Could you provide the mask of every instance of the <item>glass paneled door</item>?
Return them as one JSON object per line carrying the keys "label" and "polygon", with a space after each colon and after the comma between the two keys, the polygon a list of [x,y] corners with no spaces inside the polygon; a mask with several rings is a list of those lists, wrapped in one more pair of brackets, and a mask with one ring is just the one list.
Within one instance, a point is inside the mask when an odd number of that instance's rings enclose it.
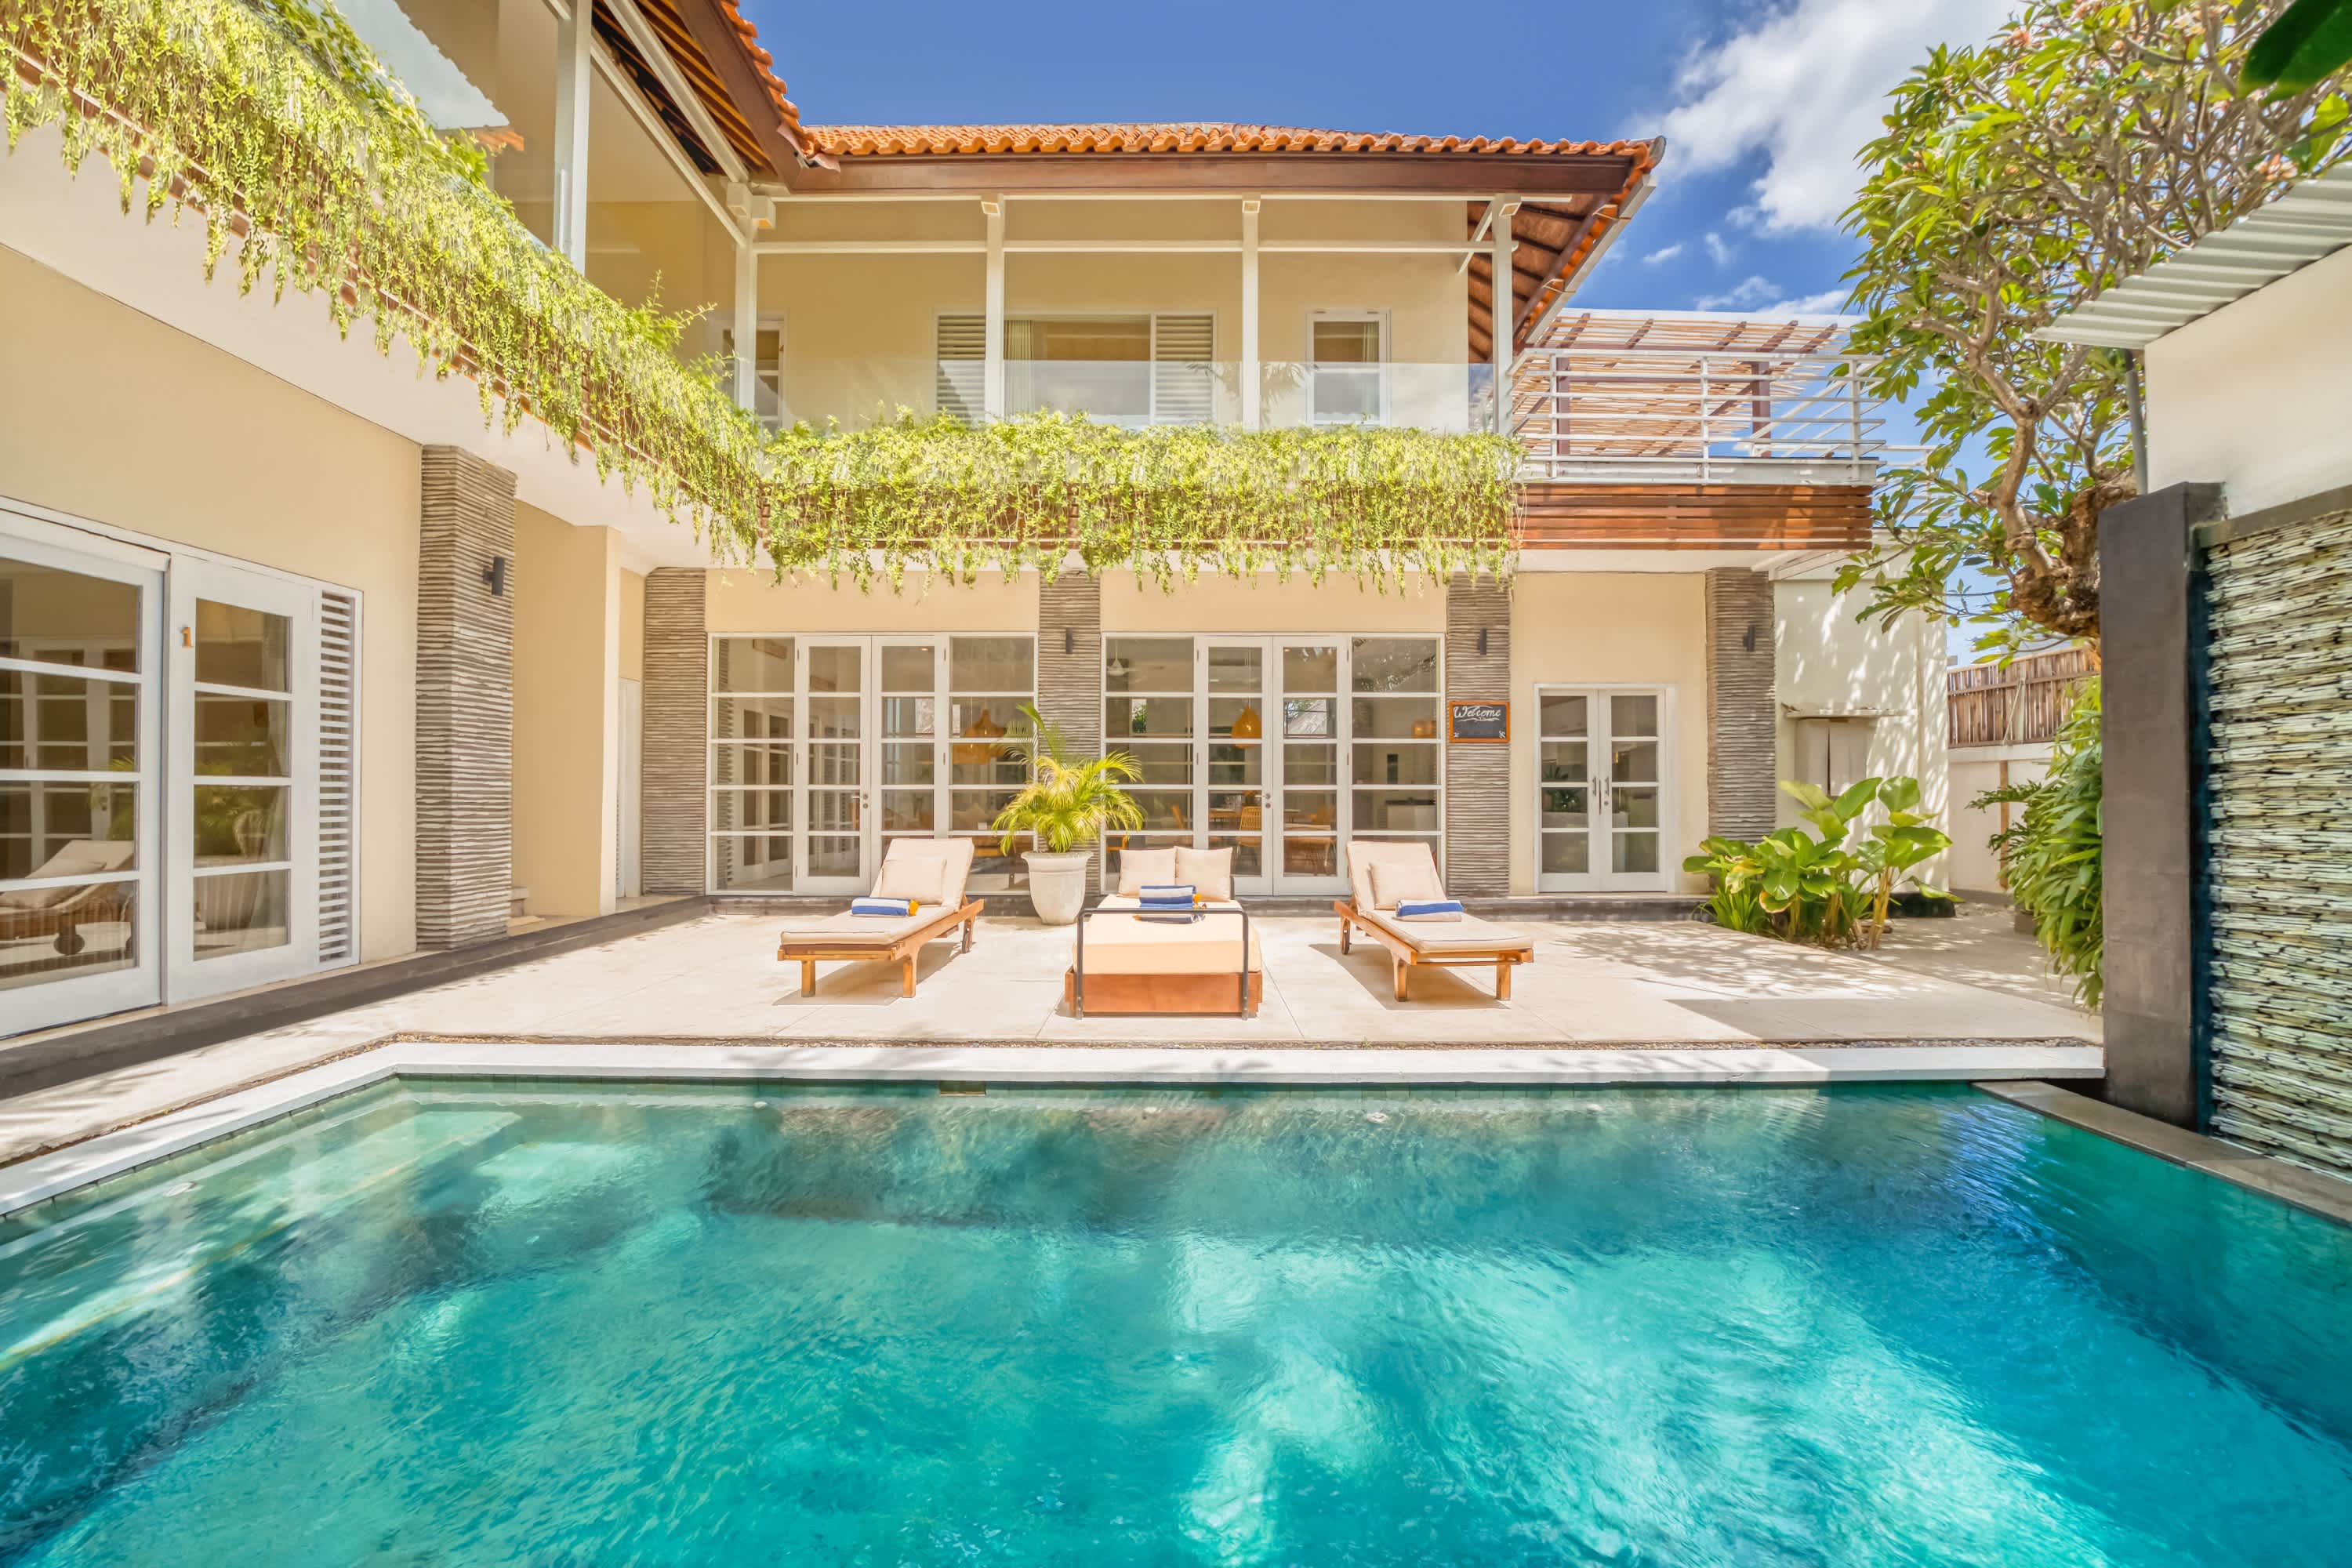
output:
{"label": "glass paneled door", "polygon": [[851,897],[866,892],[873,875],[867,844],[872,784],[866,740],[875,732],[871,715],[870,639],[864,637],[800,638],[798,708],[803,723],[802,837],[799,892]]}
{"label": "glass paneled door", "polygon": [[164,557],[13,516],[0,522],[0,1021],[3,1035],[154,1004],[161,999],[163,969],[157,940],[161,705],[159,700]]}
{"label": "glass paneled door", "polygon": [[1671,696],[1665,689],[1575,689],[1539,687],[1537,691],[1538,886],[1540,891],[1660,891],[1672,887],[1663,827],[1670,783],[1665,739]]}
{"label": "glass paneled door", "polygon": [[1106,746],[1130,753],[1142,774],[1130,790],[1145,814],[1141,830],[1114,835],[1105,873],[1115,883],[1120,850],[1181,845],[1232,848],[1237,893],[1315,895],[1346,890],[1343,845],[1349,836],[1423,838],[1440,851],[1442,771],[1438,740],[1439,650],[1435,637],[1325,636],[1109,636],[1105,642]]}
{"label": "glass paneled door", "polygon": [[171,578],[171,774],[166,813],[173,852],[165,896],[174,1001],[308,973],[316,966],[318,807],[317,618],[316,593],[296,583],[209,562],[176,562]]}

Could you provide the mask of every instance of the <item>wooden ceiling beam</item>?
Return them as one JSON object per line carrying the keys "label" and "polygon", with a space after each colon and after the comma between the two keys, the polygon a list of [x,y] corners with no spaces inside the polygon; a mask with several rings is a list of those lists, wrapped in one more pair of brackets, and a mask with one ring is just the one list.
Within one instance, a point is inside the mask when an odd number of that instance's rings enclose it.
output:
{"label": "wooden ceiling beam", "polygon": [[743,41],[713,0],[673,0],[695,42],[724,84],[727,97],[747,122],[770,169],[788,178],[799,163],[802,151],[795,138],[787,134],[763,78],[746,53]]}

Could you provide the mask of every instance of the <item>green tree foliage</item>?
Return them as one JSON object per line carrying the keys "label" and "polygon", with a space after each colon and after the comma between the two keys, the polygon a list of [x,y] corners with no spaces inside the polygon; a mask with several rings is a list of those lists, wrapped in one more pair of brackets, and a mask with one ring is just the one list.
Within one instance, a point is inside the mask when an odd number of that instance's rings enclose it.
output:
{"label": "green tree foliage", "polygon": [[2315,86],[2352,64],[2352,0],[2296,0],[2257,38],[2249,55],[2243,79],[2246,84],[2290,93]]}
{"label": "green tree foliage", "polygon": [[[1913,608],[1985,625],[1988,650],[2098,636],[2097,512],[2135,492],[2123,355],[2035,336],[2063,312],[2246,213],[2346,152],[2347,104],[2335,77],[2282,97],[2243,90],[2241,78],[2252,40],[2277,13],[2277,0],[2027,0],[2014,26],[1975,47],[1939,48],[1893,92],[1884,134],[1864,150],[1865,181],[1846,221],[1865,248],[1850,276],[1856,307],[1868,312],[1854,346],[1880,359],[1865,373],[1880,395],[1907,399],[1919,392],[1926,455],[1886,474],[1877,506],[1887,542],[1847,566],[1841,586],[1869,585],[1869,613],[1890,617]],[[1990,604],[1967,607],[1954,592],[1965,570],[1985,573],[2001,585]],[[1965,471],[1968,452],[1989,453],[1990,472]]]}
{"label": "green tree foliage", "polygon": [[2041,781],[1989,792],[1973,804],[1979,808],[2008,803],[2024,807],[2010,827],[1989,841],[2002,859],[2004,882],[2012,898],[2032,914],[2038,939],[2056,971],[2072,978],[2084,1005],[2095,1009],[2102,995],[2103,931],[2102,910],[2103,790],[2100,688],[2095,679],[2081,689],[2056,741],[2048,770]]}

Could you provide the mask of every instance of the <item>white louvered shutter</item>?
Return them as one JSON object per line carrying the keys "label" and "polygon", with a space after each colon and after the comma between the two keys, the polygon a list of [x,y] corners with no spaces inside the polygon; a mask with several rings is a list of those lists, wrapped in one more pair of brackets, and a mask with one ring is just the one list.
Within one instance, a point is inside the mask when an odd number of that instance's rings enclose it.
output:
{"label": "white louvered shutter", "polygon": [[979,315],[940,315],[936,321],[936,411],[950,415],[967,423],[977,423],[985,416],[985,317]]}
{"label": "white louvered shutter", "polygon": [[1152,342],[1153,369],[1151,417],[1154,424],[1203,424],[1214,421],[1213,316],[1161,314],[1153,318]]}
{"label": "white louvered shutter", "polygon": [[321,968],[345,964],[356,960],[356,819],[358,603],[350,595],[327,591],[320,595],[320,668],[318,700],[318,961]]}

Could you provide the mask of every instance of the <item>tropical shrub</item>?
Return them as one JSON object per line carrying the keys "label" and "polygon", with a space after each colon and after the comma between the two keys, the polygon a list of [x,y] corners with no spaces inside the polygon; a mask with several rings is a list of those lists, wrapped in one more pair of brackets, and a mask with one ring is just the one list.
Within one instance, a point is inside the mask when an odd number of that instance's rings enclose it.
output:
{"label": "tropical shrub", "polygon": [[1001,849],[1009,856],[1022,835],[1031,835],[1039,851],[1066,854],[1091,844],[1106,827],[1133,830],[1143,826],[1142,809],[1118,784],[1140,779],[1140,768],[1129,753],[1116,752],[1093,760],[1076,757],[1058,728],[1044,721],[1033,706],[1022,709],[1033,727],[1034,739],[1015,744],[1026,752],[1031,775],[1028,784],[1000,813],[991,826],[1002,834]]}
{"label": "tropical shrub", "polygon": [[2007,803],[2022,805],[2023,813],[2006,829],[1989,841],[2002,859],[2004,887],[2033,918],[2036,935],[2055,971],[2074,980],[2078,996],[2086,1006],[2098,1007],[2103,991],[2103,788],[2100,689],[2095,679],[2082,687],[2055,741],[2048,770],[2041,781],[1989,792],[1973,803],[1978,808]]}
{"label": "tropical shrub", "polygon": [[[1917,883],[1916,868],[1952,843],[1917,807],[1922,792],[1916,777],[1897,776],[1863,779],[1835,797],[1808,783],[1784,780],[1779,787],[1799,802],[1813,832],[1799,826],[1780,829],[1752,844],[1717,836],[1703,840],[1704,853],[1687,858],[1684,869],[1713,879],[1708,910],[1716,923],[1732,930],[1819,946],[1876,948],[1895,891]],[[1885,808],[1886,817],[1855,839],[1854,826],[1874,805]],[[1948,896],[1922,887],[1929,897]]]}

